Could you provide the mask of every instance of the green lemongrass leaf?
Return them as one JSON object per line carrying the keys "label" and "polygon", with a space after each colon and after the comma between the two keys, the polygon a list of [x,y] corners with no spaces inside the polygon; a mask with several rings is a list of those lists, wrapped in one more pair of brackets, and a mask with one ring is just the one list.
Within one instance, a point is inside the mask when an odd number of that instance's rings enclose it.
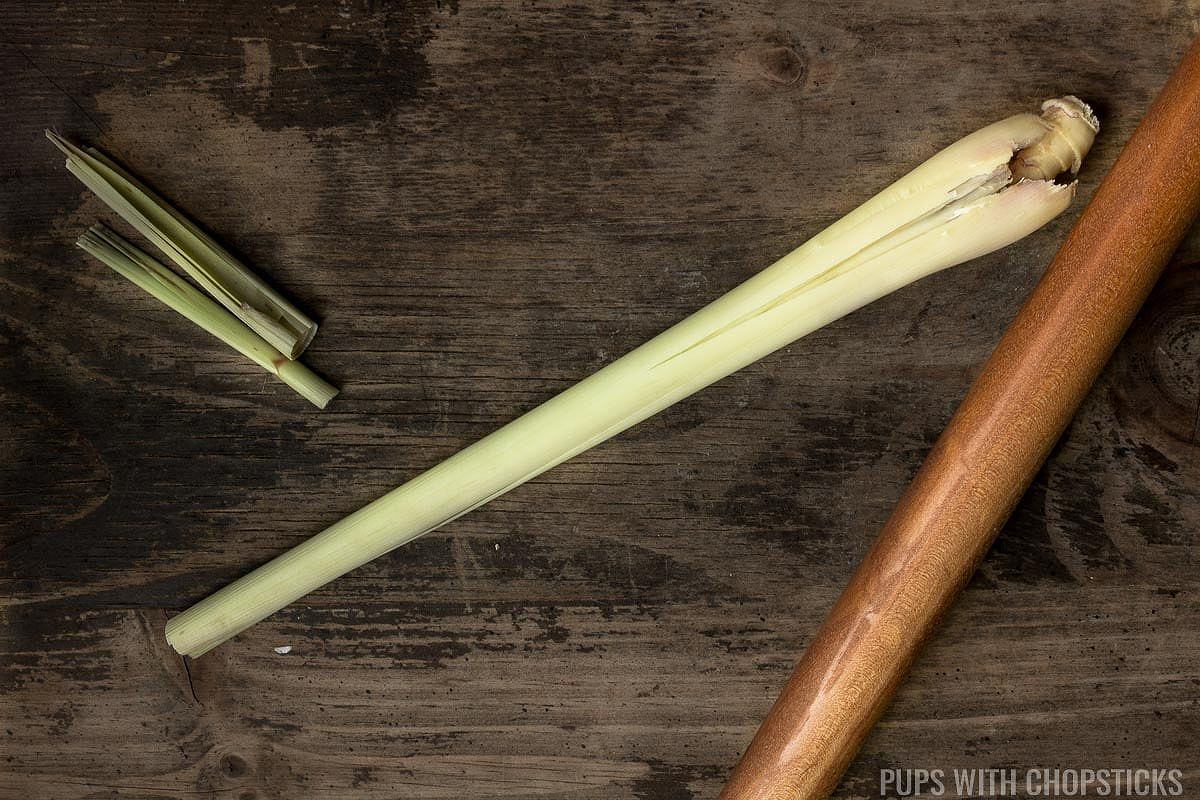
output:
{"label": "green lemongrass leaf", "polygon": [[45,134],[67,157],[67,169],[103,201],[165,254],[232,313],[288,358],[295,358],[311,342],[318,326],[195,224],[139,180],[95,148],[81,148],[50,130]]}
{"label": "green lemongrass leaf", "polygon": [[336,389],[300,363],[287,358],[240,320],[164,265],[105,226],[96,224],[77,241],[79,247],[168,306],[273,374],[319,408],[324,408],[337,393]]}
{"label": "green lemongrass leaf", "polygon": [[[165,636],[178,652],[195,657],[347,571],[439,527],[777,349],[889,293],[930,274],[993,251],[1026,236],[1065,210],[1075,189],[1046,180],[1012,181],[1012,167],[1019,162],[1024,175],[1044,167],[1053,178],[1068,155],[1087,153],[1097,130],[1089,109],[1074,98],[1056,101],[1053,114],[1022,114],[987,127],[950,146],[791,253],[678,324],[536,408],[168,621]],[[1049,135],[1067,137],[1071,146],[1038,147]]]}

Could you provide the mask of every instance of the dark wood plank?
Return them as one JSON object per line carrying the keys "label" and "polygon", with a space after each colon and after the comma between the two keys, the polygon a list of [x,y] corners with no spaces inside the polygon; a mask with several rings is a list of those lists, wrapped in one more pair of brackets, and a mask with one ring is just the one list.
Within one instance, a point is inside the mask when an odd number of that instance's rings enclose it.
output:
{"label": "dark wood plank", "polygon": [[[1200,21],[1195,3],[939,4],[932,2],[608,5],[205,3],[21,3],[0,8],[0,114],[9,143],[0,153],[0,689],[0,797],[626,797],[661,800],[712,796],[993,343],[1069,227],[1071,214],[1013,248],[913,286],[823,330],[435,534],[336,582],[186,668],[161,639],[165,618],[549,396],[741,281],[956,137],[1044,97],[1070,90],[1097,104],[1106,124],[1080,186],[1085,201]],[[1196,552],[1200,518],[1199,237],[1194,234],[934,644],[848,774],[840,798],[876,797],[880,767],[1172,765],[1200,782],[1192,732],[1200,724]],[[40,130],[49,126],[109,150],[190,211],[323,322],[306,360],[344,390],[322,414],[70,247],[81,229],[111,215],[66,173]]]}

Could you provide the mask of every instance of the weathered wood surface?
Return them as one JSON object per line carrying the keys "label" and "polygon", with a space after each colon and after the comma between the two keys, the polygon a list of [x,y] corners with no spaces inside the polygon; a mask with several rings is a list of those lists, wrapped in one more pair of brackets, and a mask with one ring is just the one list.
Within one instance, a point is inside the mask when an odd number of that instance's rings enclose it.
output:
{"label": "weathered wood surface", "polygon": [[[1,8],[0,281],[0,798],[75,798],[712,797],[970,380],[1071,223],[1071,214],[1016,247],[913,286],[818,333],[438,532],[336,582],[186,668],[161,639],[165,618],[562,388],[740,281],[955,137],[1046,96],[1070,90],[1097,104],[1106,125],[1081,184],[1084,201],[1200,23],[1196,1],[1052,4],[891,2],[636,5],[11,3]],[[1195,234],[838,792],[839,798],[877,797],[880,767],[1174,766],[1200,787],[1200,581],[1196,571],[1200,532],[1200,238]],[[86,224],[113,217],[66,173],[40,130],[48,126],[106,148],[187,208],[323,322],[307,360],[344,390],[322,414],[71,247]]]}

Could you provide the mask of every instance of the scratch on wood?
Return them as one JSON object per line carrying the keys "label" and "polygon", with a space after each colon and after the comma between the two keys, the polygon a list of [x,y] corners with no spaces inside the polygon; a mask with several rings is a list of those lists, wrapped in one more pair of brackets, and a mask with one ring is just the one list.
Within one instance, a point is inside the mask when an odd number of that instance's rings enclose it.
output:
{"label": "scratch on wood", "polygon": [[271,81],[271,70],[272,66],[270,42],[263,39],[242,37],[234,39],[243,46],[243,86],[248,89],[256,91],[261,97],[265,97],[269,92]]}

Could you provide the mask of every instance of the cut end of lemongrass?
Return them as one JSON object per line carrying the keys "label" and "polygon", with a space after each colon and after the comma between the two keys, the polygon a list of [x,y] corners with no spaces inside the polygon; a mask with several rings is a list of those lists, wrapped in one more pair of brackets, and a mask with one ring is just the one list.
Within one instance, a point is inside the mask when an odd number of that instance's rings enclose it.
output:
{"label": "cut end of lemongrass", "polygon": [[188,629],[186,617],[182,614],[174,617],[167,621],[164,632],[167,643],[181,656],[195,658],[204,654],[224,641],[213,637],[205,638]]}
{"label": "cut end of lemongrass", "polygon": [[1054,182],[1060,173],[1075,171],[1095,136],[1095,119],[1080,101],[1066,97],[1043,105],[1043,114],[1019,114],[970,134],[942,151],[795,250],[696,313],[528,413],[186,610],[166,624],[167,641],[180,653],[197,657],[327,582],[462,515],[762,357],[879,298],[936,271],[993,252],[1035,231],[1068,207],[1075,185]]}
{"label": "cut end of lemongrass", "polygon": [[289,359],[295,359],[313,339],[318,326],[193,222],[129,172],[95,148],[81,148],[53,131],[46,130],[45,135],[66,157],[66,168],[112,209],[182,269],[223,306]]}
{"label": "cut end of lemongrass", "polygon": [[277,373],[282,381],[319,408],[324,409],[328,404],[338,393],[338,389],[332,386],[299,362],[288,360],[278,365]]}
{"label": "cut end of lemongrass", "polygon": [[299,362],[289,360],[236,317],[160,262],[105,226],[95,224],[76,241],[80,248],[194,323],[278,377],[319,408],[324,408],[337,393],[336,389]]}

